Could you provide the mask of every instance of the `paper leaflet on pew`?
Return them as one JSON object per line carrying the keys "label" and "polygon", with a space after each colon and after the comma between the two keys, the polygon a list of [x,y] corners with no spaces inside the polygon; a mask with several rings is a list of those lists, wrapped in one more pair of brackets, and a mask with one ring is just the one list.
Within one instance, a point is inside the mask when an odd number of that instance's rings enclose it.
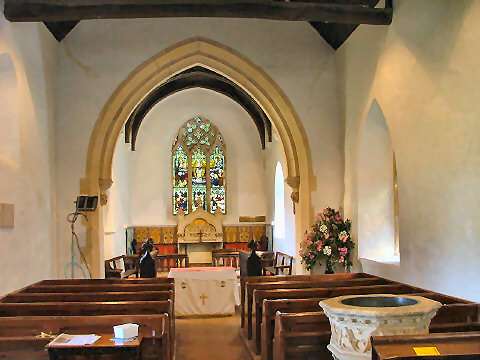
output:
{"label": "paper leaflet on pew", "polygon": [[100,337],[100,336],[94,334],[82,335],[71,335],[62,333],[49,343],[49,346],[75,346],[90,345],[96,342]]}

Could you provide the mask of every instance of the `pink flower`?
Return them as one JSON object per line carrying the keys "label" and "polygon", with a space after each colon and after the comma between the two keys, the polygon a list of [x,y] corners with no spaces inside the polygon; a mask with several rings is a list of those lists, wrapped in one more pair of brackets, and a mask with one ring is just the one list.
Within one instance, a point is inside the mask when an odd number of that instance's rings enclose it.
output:
{"label": "pink flower", "polygon": [[321,251],[323,244],[320,240],[317,246],[317,250],[320,251]]}
{"label": "pink flower", "polygon": [[340,254],[341,256],[342,254],[342,257],[346,255],[348,252],[348,248],[344,247],[343,248],[339,248],[338,250]]}
{"label": "pink flower", "polygon": [[312,245],[313,242],[309,239],[307,240],[306,241],[307,246]]}
{"label": "pink flower", "polygon": [[340,262],[343,263],[344,261],[344,256],[341,256],[340,258]]}
{"label": "pink flower", "polygon": [[323,219],[323,215],[322,213],[318,213],[315,218],[315,222],[316,222],[321,219]]}
{"label": "pink flower", "polygon": [[330,237],[330,234],[329,233],[325,233],[324,236],[326,240]]}
{"label": "pink flower", "polygon": [[330,221],[330,218],[326,216],[325,215],[325,220],[328,221]]}
{"label": "pink flower", "polygon": [[313,259],[315,258],[315,255],[314,254],[310,254],[310,259],[314,260]]}
{"label": "pink flower", "polygon": [[342,220],[342,216],[340,214],[336,214],[338,215],[335,215],[335,220],[337,221],[341,221]]}
{"label": "pink flower", "polygon": [[343,242],[346,242],[347,240],[346,236],[344,239],[343,237]]}

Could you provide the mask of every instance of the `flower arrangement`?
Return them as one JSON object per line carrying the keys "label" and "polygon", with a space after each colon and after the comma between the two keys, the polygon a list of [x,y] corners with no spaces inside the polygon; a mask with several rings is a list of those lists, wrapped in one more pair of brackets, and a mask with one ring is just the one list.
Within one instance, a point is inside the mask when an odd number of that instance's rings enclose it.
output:
{"label": "flower arrangement", "polygon": [[310,231],[306,232],[306,236],[300,245],[300,255],[307,270],[311,270],[317,261],[326,260],[326,273],[333,273],[333,265],[336,263],[341,263],[348,272],[351,265],[352,267],[351,254],[354,248],[354,244],[350,236],[351,222],[349,219],[343,219],[342,215],[333,209],[328,207],[316,216],[315,221]]}

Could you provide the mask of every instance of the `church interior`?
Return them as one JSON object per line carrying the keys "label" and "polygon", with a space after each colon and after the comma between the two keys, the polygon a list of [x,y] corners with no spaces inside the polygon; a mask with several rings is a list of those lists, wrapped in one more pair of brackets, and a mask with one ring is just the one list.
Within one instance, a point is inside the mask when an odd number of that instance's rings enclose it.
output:
{"label": "church interior", "polygon": [[[328,275],[339,286],[378,286],[372,293],[413,294],[474,311],[475,323],[455,328],[474,332],[480,345],[480,256],[480,147],[474,137],[480,134],[478,80],[480,76],[480,0],[304,0],[188,1],[70,0],[68,5],[58,0],[1,0],[0,35],[0,253],[5,275],[0,286],[0,353],[7,326],[2,317],[27,315],[2,307],[2,302],[25,303],[34,286],[45,308],[32,311],[33,318],[60,301],[70,302],[72,314],[78,303],[79,318],[99,312],[80,301],[88,301],[88,286],[94,286],[101,302],[115,301],[109,291],[125,294],[123,310],[104,309],[114,324],[122,313],[129,320],[171,334],[161,347],[161,354],[149,355],[150,344],[138,359],[215,359],[215,354],[192,354],[204,341],[191,335],[205,329],[229,345],[217,351],[220,359],[238,350],[238,359],[310,359],[282,347],[276,327],[289,322],[288,314],[310,312],[312,304],[296,304],[300,310],[288,311],[276,303],[288,295],[267,295],[281,288],[299,292],[294,299],[317,298],[313,311],[319,312],[317,300],[329,297],[305,288],[328,287]],[[329,263],[325,247],[309,259],[304,251],[329,207],[342,219],[351,219],[348,234],[352,248],[343,247],[336,262]],[[183,300],[181,290],[196,288],[194,280],[211,281],[216,274],[221,284],[215,305],[201,314],[228,313],[234,317],[186,319],[207,301],[202,287],[196,306]],[[252,241],[259,244],[267,236],[263,256],[269,257],[273,277],[287,274],[284,287],[246,278]],[[156,279],[138,279],[143,253],[154,258]],[[454,331],[435,318],[429,332]],[[217,261],[236,272],[188,270],[215,267]],[[130,314],[129,302],[142,304],[144,311]],[[314,341],[330,341],[330,326]],[[315,348],[321,359],[331,356],[325,347]],[[133,268],[128,284],[115,282]],[[220,292],[236,295],[223,305]],[[80,200],[93,200],[93,208],[79,206]],[[172,300],[175,292],[175,312],[164,303]],[[262,280],[270,272],[262,263]],[[288,265],[274,267],[279,259],[286,260]],[[82,283],[91,276],[97,283]],[[270,330],[265,318],[276,324]]]}

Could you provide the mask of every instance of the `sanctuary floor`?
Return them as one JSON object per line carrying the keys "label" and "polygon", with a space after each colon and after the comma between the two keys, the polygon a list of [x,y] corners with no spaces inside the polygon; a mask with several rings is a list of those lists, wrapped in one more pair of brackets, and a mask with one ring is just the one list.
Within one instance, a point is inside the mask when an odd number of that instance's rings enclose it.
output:
{"label": "sanctuary floor", "polygon": [[227,359],[238,360],[250,360],[250,356],[240,337],[240,317],[237,313],[235,316],[206,318],[178,318],[175,320],[176,324],[176,360],[223,360]]}

